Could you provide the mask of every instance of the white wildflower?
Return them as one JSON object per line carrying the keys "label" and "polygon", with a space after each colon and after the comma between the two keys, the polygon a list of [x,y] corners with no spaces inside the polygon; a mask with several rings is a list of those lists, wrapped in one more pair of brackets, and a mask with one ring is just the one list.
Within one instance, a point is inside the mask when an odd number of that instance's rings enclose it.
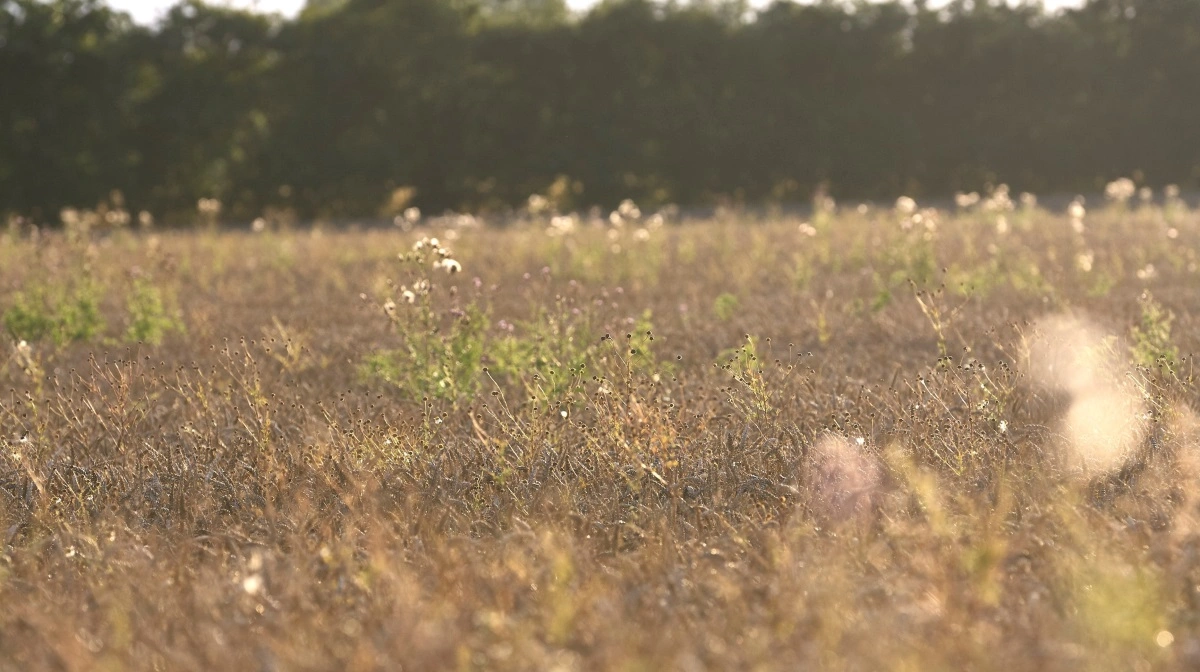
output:
{"label": "white wildflower", "polygon": [[1124,203],[1134,196],[1136,192],[1136,186],[1132,180],[1128,178],[1120,178],[1107,184],[1105,190],[1105,194],[1108,199],[1120,203]]}

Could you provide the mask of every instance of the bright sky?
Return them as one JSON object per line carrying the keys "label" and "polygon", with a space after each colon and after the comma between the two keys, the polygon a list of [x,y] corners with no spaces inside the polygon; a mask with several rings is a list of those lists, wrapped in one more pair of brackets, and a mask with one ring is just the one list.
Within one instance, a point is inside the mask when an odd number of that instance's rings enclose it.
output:
{"label": "bright sky", "polygon": [[[150,24],[165,14],[166,10],[177,3],[173,0],[107,0],[110,6],[129,13],[139,23]],[[215,4],[225,4],[238,7],[251,8],[261,12],[276,13],[294,17],[304,5],[306,0],[209,0]],[[1081,5],[1083,0],[1044,0],[1045,7],[1052,10],[1064,7]],[[593,4],[595,0],[567,0],[569,6],[576,9],[584,9]],[[754,5],[760,4],[752,1]]]}

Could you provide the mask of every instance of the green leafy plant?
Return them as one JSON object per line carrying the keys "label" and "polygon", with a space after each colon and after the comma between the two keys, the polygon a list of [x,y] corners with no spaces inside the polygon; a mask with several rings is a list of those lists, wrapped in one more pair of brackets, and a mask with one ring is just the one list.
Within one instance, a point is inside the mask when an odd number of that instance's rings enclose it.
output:
{"label": "green leafy plant", "polygon": [[156,345],[161,343],[167,334],[173,331],[183,333],[185,329],[182,321],[178,315],[170,312],[161,290],[149,279],[141,278],[135,281],[126,301],[129,320],[125,335],[127,341]]}
{"label": "green leafy plant", "polygon": [[1141,313],[1139,323],[1133,326],[1131,330],[1132,341],[1131,352],[1136,363],[1149,367],[1161,365],[1171,368],[1180,360],[1177,346],[1171,341],[1171,329],[1175,315],[1157,302],[1149,292],[1144,292],[1139,299]]}
{"label": "green leafy plant", "polygon": [[536,319],[511,326],[512,330],[492,343],[488,351],[489,369],[502,378],[519,381],[528,396],[542,401],[561,400],[576,382],[581,381],[583,373],[594,365],[597,340],[588,325],[566,315],[554,315],[542,310]]}
{"label": "green leafy plant", "polygon": [[90,279],[83,278],[70,285],[63,285],[51,287],[36,285],[17,294],[12,305],[4,312],[2,320],[6,329],[13,338],[33,342],[49,338],[59,345],[71,342],[93,340],[101,334],[105,327],[105,322],[100,312],[99,291]]}
{"label": "green leafy plant", "polygon": [[378,351],[368,356],[363,369],[368,376],[379,378],[400,388],[416,399],[424,397],[451,400],[471,397],[478,388],[484,348],[485,313],[472,305],[444,330],[430,331],[413,331],[407,334],[403,347]]}
{"label": "green leafy plant", "polygon": [[399,347],[377,351],[367,356],[361,370],[365,376],[381,379],[401,389],[414,398],[432,398],[454,401],[471,397],[478,390],[488,314],[474,302],[460,308],[449,302],[444,308],[435,303],[436,284],[431,281],[429,269],[444,271],[451,274],[461,271],[461,265],[450,257],[450,251],[435,238],[420,241],[411,253],[401,256],[401,261],[414,270],[413,284],[400,286],[400,302],[388,297],[382,307],[395,329],[401,343]]}
{"label": "green leafy plant", "polygon": [[716,297],[713,306],[713,311],[717,318],[722,321],[729,321],[734,316],[739,305],[739,300],[737,296],[729,292],[725,292]]}

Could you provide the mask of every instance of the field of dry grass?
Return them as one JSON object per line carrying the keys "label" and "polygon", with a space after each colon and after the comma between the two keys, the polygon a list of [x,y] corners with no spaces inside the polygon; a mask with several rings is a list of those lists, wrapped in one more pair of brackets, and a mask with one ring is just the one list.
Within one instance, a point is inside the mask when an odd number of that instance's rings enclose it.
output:
{"label": "field of dry grass", "polygon": [[999,196],[952,211],[819,204],[810,218],[726,214],[687,223],[634,213],[594,220],[530,216],[503,228],[446,218],[385,230],[158,231],[134,229],[33,231],[14,222],[0,240],[0,302],[5,332],[0,384],[0,670],[734,670],[1065,670],[1194,669],[1200,661],[1200,403],[1191,354],[1200,351],[1200,216],[1172,198],[1053,213]]}

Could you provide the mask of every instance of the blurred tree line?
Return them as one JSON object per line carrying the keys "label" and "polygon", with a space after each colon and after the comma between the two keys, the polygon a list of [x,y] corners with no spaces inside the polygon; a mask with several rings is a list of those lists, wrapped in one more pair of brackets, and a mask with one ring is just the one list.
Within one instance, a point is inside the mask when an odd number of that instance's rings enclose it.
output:
{"label": "blurred tree line", "polygon": [[934,9],[923,3],[779,2],[754,13],[741,0],[709,0],[687,4],[610,0],[581,15],[571,15],[561,0],[312,0],[298,19],[285,20],[185,1],[153,28],[139,26],[98,0],[0,0],[0,209],[53,219],[62,206],[93,206],[119,190],[130,207],[163,214],[191,212],[200,197],[220,198],[231,217],[251,217],[274,207],[305,217],[375,216],[411,203],[430,210],[506,207],[548,190],[568,205],[612,204],[623,198],[682,204],[806,199],[818,187],[852,198],[941,195],[1001,180],[1028,191],[1092,190],[1110,178],[1139,171],[1150,184],[1200,181],[1200,3],[1195,0],[1091,0],[1081,9],[1050,15],[1039,6],[961,0]]}

